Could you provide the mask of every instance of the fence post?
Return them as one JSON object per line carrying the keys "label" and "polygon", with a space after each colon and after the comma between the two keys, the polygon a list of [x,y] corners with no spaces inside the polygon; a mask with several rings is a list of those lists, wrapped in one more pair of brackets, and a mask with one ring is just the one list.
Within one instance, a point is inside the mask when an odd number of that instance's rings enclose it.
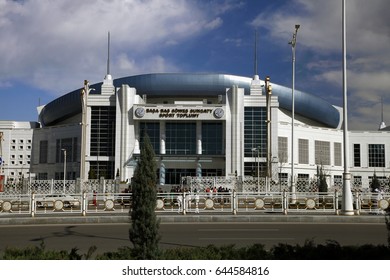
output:
{"label": "fence post", "polygon": [[184,215],[186,215],[187,201],[186,196],[186,192],[183,192],[182,204],[183,214]]}
{"label": "fence post", "polygon": [[35,194],[36,193],[32,192],[31,197],[31,201],[30,205],[31,209],[31,217],[34,218],[35,216]]}
{"label": "fence post", "polygon": [[360,197],[361,195],[359,191],[357,191],[355,192],[356,202],[355,201],[356,209],[356,214],[359,215],[360,215],[361,206],[360,204],[360,200],[361,202]]}
{"label": "fence post", "polygon": [[234,188],[233,191],[231,195],[232,197],[231,196],[232,203],[231,201],[232,205],[232,211],[233,215],[237,215],[237,196],[236,191]]}
{"label": "fence post", "polygon": [[335,190],[335,214],[338,215],[339,215],[339,211],[338,207],[339,201],[338,203],[339,198],[338,197],[338,192],[339,191]]}
{"label": "fence post", "polygon": [[287,194],[285,190],[283,192],[282,199],[283,211],[284,215],[287,215],[288,211],[288,205]]}
{"label": "fence post", "polygon": [[86,216],[86,191],[84,190],[82,194],[82,216]]}

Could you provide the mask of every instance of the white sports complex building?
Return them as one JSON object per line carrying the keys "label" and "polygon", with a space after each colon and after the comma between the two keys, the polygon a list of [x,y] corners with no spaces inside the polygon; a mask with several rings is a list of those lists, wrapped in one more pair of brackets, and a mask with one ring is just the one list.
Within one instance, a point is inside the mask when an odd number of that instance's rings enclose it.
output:
{"label": "white sports complex building", "polygon": [[[295,183],[305,191],[316,186],[320,167],[326,175],[329,188],[336,188],[342,186],[343,160],[343,149],[342,110],[317,96],[296,90],[295,95],[294,143],[292,148],[292,98],[291,89],[272,83],[272,92],[268,95],[263,82],[256,76],[252,78],[221,74],[182,74],[149,74],[113,79],[108,73],[102,83],[89,86],[87,82],[84,87],[59,97],[40,109],[39,123],[0,122],[2,134],[2,170],[4,180],[17,180],[20,175],[41,180],[62,179],[73,180],[80,178],[104,178],[130,182],[139,156],[143,130],[147,132],[154,148],[158,170],[158,186],[165,188],[183,184],[187,177],[198,178],[226,178],[233,177],[253,181],[256,187],[268,191],[286,189],[293,177]],[[352,188],[364,190],[369,188],[374,172],[384,188],[388,189],[388,178],[390,174],[390,132],[385,128],[377,131],[349,131],[350,169],[352,176]]]}

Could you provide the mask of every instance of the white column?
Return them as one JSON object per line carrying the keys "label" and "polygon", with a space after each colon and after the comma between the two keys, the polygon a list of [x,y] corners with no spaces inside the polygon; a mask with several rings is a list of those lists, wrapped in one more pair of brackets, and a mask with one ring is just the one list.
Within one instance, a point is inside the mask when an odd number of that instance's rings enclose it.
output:
{"label": "white column", "polygon": [[196,154],[200,155],[201,153],[202,155],[202,123],[201,121],[197,121],[196,124],[196,142],[197,140]]}
{"label": "white column", "polygon": [[140,140],[139,131],[139,126],[137,122],[135,125],[135,139],[134,146],[135,144],[134,149],[134,154],[140,154],[140,142],[139,138]]}
{"label": "white column", "polygon": [[166,154],[166,122],[164,121],[160,121],[160,154]]}

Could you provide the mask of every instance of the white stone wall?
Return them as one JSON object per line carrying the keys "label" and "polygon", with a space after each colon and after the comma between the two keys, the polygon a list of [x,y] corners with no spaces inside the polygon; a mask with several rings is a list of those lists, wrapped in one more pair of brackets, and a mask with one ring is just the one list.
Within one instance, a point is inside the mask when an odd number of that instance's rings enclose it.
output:
{"label": "white stone wall", "polygon": [[2,132],[2,138],[0,154],[3,163],[0,167],[0,174],[5,175],[5,179],[8,180],[18,181],[22,178],[28,178],[34,174],[30,174],[30,170],[31,154],[33,146],[33,128],[38,127],[39,123],[34,122],[1,121],[0,122],[0,132]]}

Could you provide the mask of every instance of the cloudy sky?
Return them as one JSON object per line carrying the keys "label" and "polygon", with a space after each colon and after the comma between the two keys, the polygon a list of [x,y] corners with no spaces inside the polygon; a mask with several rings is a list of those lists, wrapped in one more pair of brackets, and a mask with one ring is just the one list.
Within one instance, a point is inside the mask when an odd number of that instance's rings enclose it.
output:
{"label": "cloudy sky", "polygon": [[[269,74],[272,82],[291,87],[291,47],[288,43],[292,37],[295,24],[302,25],[298,32],[296,51],[296,88],[323,97],[333,104],[342,106],[341,0],[208,0],[18,0],[0,0],[0,120],[13,120],[24,121],[37,120],[36,106],[48,103],[59,96],[83,86],[84,78],[93,83],[101,82],[106,72],[107,46],[107,32],[111,32],[111,74],[116,78],[137,74],[161,72],[194,72],[223,73],[253,77],[254,30],[258,29],[258,47],[259,73],[261,80]],[[349,128],[356,130],[376,130],[381,120],[381,97],[384,103],[384,121],[390,126],[390,20],[388,16],[390,0],[347,0],[348,97]]]}

